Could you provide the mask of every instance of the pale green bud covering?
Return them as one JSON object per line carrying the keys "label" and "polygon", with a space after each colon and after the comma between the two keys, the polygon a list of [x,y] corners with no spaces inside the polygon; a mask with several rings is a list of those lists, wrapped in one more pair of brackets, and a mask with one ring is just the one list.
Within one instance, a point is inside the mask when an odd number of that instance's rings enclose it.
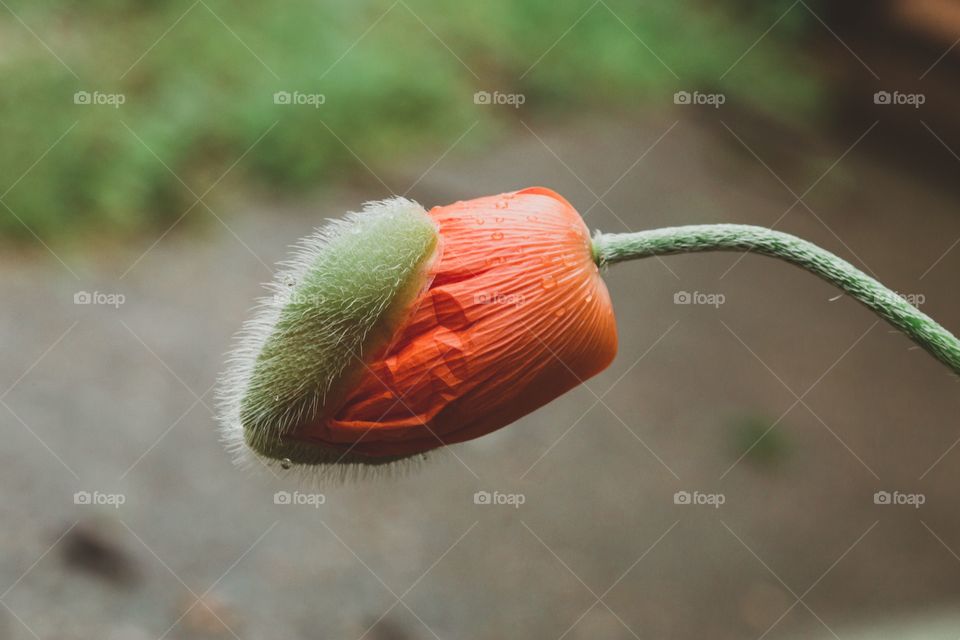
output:
{"label": "pale green bud covering", "polygon": [[[251,454],[267,460],[311,465],[356,462],[356,456],[309,444],[282,438],[299,425],[333,415],[364,371],[369,360],[385,349],[421,291],[429,284],[429,268],[439,247],[438,228],[421,206],[402,197],[367,204],[361,213],[352,213],[342,220],[334,220],[302,241],[269,287],[274,295],[262,300],[257,313],[241,330],[220,389],[222,436],[241,459],[250,459]],[[363,463],[388,463],[394,458],[363,459]]]}

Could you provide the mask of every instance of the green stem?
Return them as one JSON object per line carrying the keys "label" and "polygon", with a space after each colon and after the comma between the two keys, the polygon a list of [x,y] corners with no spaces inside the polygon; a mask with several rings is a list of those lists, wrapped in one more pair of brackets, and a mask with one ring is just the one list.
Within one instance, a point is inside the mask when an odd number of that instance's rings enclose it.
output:
{"label": "green stem", "polygon": [[681,253],[709,251],[747,251],[782,259],[811,272],[841,289],[899,329],[956,373],[960,373],[960,340],[928,316],[910,304],[901,296],[839,257],[811,243],[794,236],[763,227],[731,224],[685,226],[619,234],[596,234],[592,242],[596,264],[603,266],[633,259]]}

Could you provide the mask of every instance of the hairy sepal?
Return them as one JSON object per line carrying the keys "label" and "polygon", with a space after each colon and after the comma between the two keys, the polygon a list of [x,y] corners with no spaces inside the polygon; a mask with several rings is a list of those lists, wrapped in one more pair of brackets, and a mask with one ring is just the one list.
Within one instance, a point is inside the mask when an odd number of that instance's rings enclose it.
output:
{"label": "hairy sepal", "polygon": [[420,205],[400,197],[366,204],[360,213],[349,213],[344,219],[331,221],[300,242],[268,288],[273,295],[261,299],[257,311],[240,332],[220,387],[221,421],[224,439],[240,461],[288,461],[292,465],[368,464],[383,465],[392,459],[369,459],[287,438],[298,426],[332,416],[366,369],[367,362],[385,350],[429,281],[429,269],[440,247],[436,225]]}

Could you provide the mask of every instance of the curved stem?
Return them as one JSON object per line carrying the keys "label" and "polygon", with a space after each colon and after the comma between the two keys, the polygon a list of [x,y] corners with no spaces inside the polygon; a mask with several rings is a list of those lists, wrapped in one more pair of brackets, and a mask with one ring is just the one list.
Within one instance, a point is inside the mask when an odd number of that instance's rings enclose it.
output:
{"label": "curved stem", "polygon": [[960,373],[960,340],[928,316],[910,304],[901,296],[839,257],[809,242],[788,234],[757,226],[729,224],[712,224],[675,227],[620,234],[596,234],[593,239],[594,258],[599,266],[630,260],[661,255],[708,251],[748,251],[781,259],[807,270],[840,288],[904,333],[956,373]]}

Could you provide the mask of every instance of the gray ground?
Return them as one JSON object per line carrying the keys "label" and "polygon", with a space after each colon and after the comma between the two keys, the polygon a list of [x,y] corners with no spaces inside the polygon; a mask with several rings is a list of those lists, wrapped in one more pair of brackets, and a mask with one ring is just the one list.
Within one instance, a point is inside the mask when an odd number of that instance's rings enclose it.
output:
{"label": "gray ground", "polygon": [[[260,287],[288,244],[325,219],[386,192],[372,177],[363,187],[331,192],[317,202],[279,205],[266,198],[216,206],[232,232],[199,207],[190,216],[211,218],[200,233],[170,232],[127,273],[155,238],[115,246],[91,237],[88,248],[57,252],[78,278],[43,252],[4,256],[0,324],[0,431],[5,441],[0,453],[0,638],[342,638],[694,638],[778,638],[843,630],[856,621],[960,606],[960,514],[956,507],[960,463],[957,380],[923,352],[815,277],[765,258],[728,254],[675,257],[617,266],[606,277],[618,310],[620,355],[607,372],[498,434],[457,447],[408,477],[321,488],[327,501],[320,508],[274,504],[274,492],[298,490],[297,482],[236,471],[216,440],[211,389],[232,336]],[[883,151],[870,144],[884,124],[844,156],[867,126],[831,141],[782,139],[735,121],[722,125],[667,113],[637,121],[530,122],[516,129],[515,142],[480,156],[453,150],[410,193],[427,205],[538,184],[557,188],[604,232],[710,221],[772,224],[787,210],[777,227],[809,238],[874,271],[897,291],[925,296],[924,310],[950,327],[960,327],[959,248],[922,276],[960,234],[957,196],[883,165]],[[442,152],[407,162],[411,170],[380,176],[402,193]],[[73,305],[78,290],[124,293],[122,307]],[[877,490],[924,494],[921,508],[873,504]],[[473,504],[477,490],[524,494],[520,508]],[[678,490],[724,494],[721,508],[673,504]],[[74,505],[77,490],[124,495],[122,507]],[[724,294],[722,307],[672,304],[677,291]],[[755,436],[782,417],[766,440],[738,461]],[[680,120],[647,155],[637,160],[676,120]],[[929,152],[954,160],[933,141]]]}

